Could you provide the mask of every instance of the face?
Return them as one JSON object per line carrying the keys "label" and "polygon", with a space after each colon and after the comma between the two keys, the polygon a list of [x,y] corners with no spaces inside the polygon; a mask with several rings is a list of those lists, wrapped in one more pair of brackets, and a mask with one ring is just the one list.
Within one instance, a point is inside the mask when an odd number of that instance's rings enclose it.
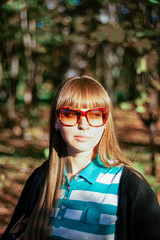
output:
{"label": "face", "polygon": [[[70,155],[74,155],[77,153],[85,152],[89,152],[91,153],[96,145],[98,144],[102,136],[104,131],[105,125],[98,127],[96,127],[90,126],[85,116],[82,116],[81,120],[79,122],[76,126],[65,126],[61,123],[59,119],[57,119],[56,128],[58,128],[60,131],[63,138],[67,145],[68,153]],[[88,109],[80,109],[84,111],[90,110]]]}

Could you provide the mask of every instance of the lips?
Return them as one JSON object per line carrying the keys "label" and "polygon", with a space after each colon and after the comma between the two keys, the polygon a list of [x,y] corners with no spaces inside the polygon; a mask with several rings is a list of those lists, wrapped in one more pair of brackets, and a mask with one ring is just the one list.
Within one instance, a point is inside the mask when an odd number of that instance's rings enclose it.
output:
{"label": "lips", "polygon": [[80,142],[85,142],[89,140],[90,138],[91,140],[91,137],[79,135],[73,137],[75,138],[75,139]]}

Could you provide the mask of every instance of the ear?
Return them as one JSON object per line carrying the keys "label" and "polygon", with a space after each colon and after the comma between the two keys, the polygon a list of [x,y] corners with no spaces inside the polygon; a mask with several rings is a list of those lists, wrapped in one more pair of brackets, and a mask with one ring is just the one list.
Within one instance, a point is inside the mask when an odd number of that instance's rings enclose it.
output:
{"label": "ear", "polygon": [[59,128],[59,123],[57,118],[55,124],[55,128],[57,131],[61,128]]}

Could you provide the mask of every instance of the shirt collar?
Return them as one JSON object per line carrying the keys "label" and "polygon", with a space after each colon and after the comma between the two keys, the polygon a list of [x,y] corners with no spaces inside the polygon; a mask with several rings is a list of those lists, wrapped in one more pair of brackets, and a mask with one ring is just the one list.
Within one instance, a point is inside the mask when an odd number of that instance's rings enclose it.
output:
{"label": "shirt collar", "polygon": [[[83,178],[87,180],[89,183],[94,184],[96,181],[100,173],[105,173],[110,169],[104,165],[101,161],[99,157],[99,154],[97,154],[97,155],[88,166],[87,166],[78,174],[76,175]],[[67,173],[66,166],[64,167],[64,171],[67,181],[69,182],[68,176]]]}
{"label": "shirt collar", "polygon": [[82,177],[92,184],[94,184],[96,181],[100,173],[105,173],[109,170],[108,169],[101,161],[99,157],[99,154],[98,154],[87,167],[82,170],[78,175],[81,177]]}

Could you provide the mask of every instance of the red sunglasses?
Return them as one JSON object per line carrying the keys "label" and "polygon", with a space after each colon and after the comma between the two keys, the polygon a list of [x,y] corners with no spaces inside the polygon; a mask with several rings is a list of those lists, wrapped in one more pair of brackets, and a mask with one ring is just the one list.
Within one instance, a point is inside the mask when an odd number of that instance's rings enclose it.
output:
{"label": "red sunglasses", "polygon": [[81,121],[82,117],[86,117],[88,124],[93,127],[98,127],[102,126],[106,123],[107,119],[107,110],[104,108],[95,108],[84,111],[75,108],[69,107],[62,107],[56,111],[60,121],[64,126],[75,126]]}

